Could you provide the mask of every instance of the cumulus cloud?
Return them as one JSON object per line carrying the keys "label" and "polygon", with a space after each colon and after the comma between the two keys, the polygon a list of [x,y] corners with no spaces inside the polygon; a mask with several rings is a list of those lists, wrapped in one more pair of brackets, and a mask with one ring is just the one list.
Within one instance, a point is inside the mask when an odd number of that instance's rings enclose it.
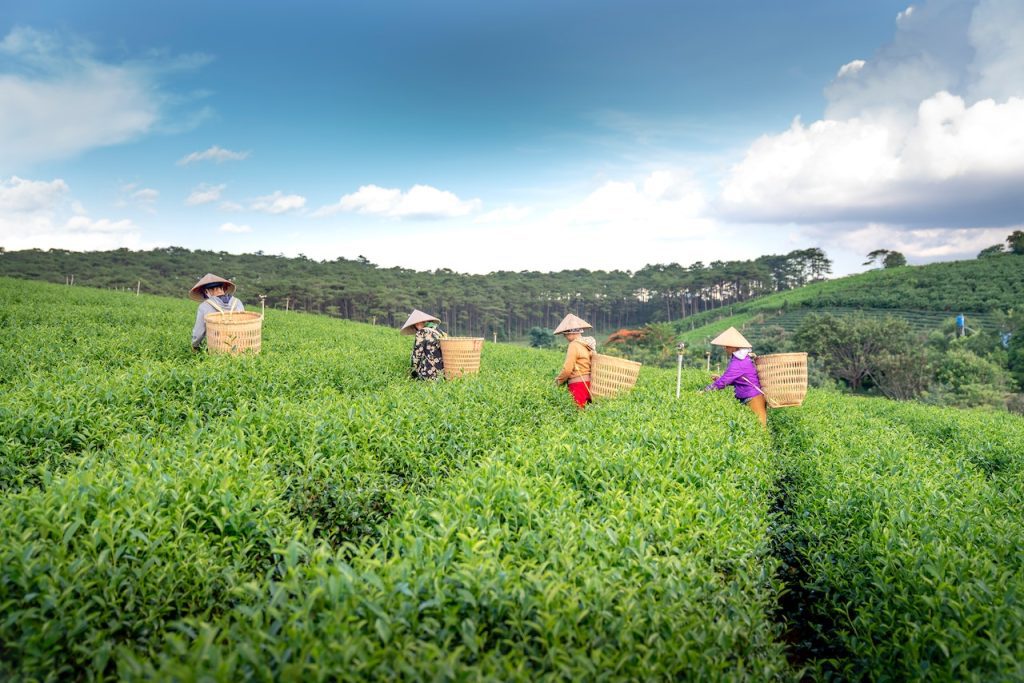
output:
{"label": "cumulus cloud", "polygon": [[96,57],[93,47],[84,41],[63,40],[54,35],[19,26],[0,39],[0,162],[0,171],[14,171],[26,165],[70,157],[93,148],[119,144],[138,138],[158,128],[171,104],[171,98],[161,89],[160,78],[167,70],[194,68],[202,63],[201,59],[191,60],[106,62]]}
{"label": "cumulus cloud", "polygon": [[193,163],[203,161],[212,161],[219,164],[228,161],[244,160],[249,156],[249,152],[236,152],[214,145],[209,148],[200,152],[193,152],[180,159],[176,164],[183,166]]}
{"label": "cumulus cloud", "polygon": [[554,212],[554,222],[587,227],[612,226],[633,235],[644,235],[649,238],[695,236],[706,234],[713,228],[713,222],[703,216],[706,206],[704,194],[691,178],[670,171],[660,170],[651,173],[640,182],[629,180],[611,180],[604,183],[580,201],[566,209]]}
{"label": "cumulus cloud", "polygon": [[229,222],[220,225],[220,231],[228,233],[241,234],[252,232],[252,227],[248,225],[239,225]]}
{"label": "cumulus cloud", "polygon": [[220,200],[222,192],[226,189],[226,184],[210,185],[204,183],[196,187],[187,198],[185,203],[190,206],[195,206],[214,202]]}
{"label": "cumulus cloud", "polygon": [[141,234],[139,229],[132,221],[125,219],[91,218],[80,204],[71,198],[68,185],[61,179],[48,181],[28,180],[12,176],[9,180],[0,180],[0,245],[9,250],[33,248],[58,248],[76,250],[96,250],[138,246]]}
{"label": "cumulus cloud", "polygon": [[857,73],[865,66],[866,62],[863,60],[854,60],[840,67],[840,68],[837,74],[837,78],[841,78],[845,76],[851,76]]}
{"label": "cumulus cloud", "polygon": [[392,218],[412,218],[416,219],[447,218],[464,216],[479,210],[481,203],[480,199],[462,200],[453,193],[425,185],[414,185],[407,193],[397,189],[384,188],[374,185],[360,186],[357,192],[345,195],[335,204],[323,207],[314,212],[314,216],[325,216],[343,212],[354,212],[366,215],[375,215]]}
{"label": "cumulus cloud", "polygon": [[1024,42],[1011,38],[1024,34],[1024,9],[1019,2],[985,0],[969,3],[935,0],[904,11],[899,17],[894,41],[868,60],[847,63],[827,91],[826,118],[805,126],[798,118],[786,132],[763,136],[751,145],[742,161],[732,168],[722,184],[719,205],[725,216],[759,221],[804,223],[855,221],[920,228],[926,226],[995,227],[1019,222],[1024,206],[1020,190],[1024,175]]}
{"label": "cumulus cloud", "polygon": [[509,205],[486,213],[474,219],[474,223],[480,224],[501,223],[513,223],[522,221],[532,214],[533,210],[529,207]]}
{"label": "cumulus cloud", "polygon": [[131,197],[137,201],[141,202],[150,203],[155,202],[159,195],[159,191],[151,188],[143,188],[132,193]]}
{"label": "cumulus cloud", "polygon": [[912,262],[920,263],[938,260],[973,258],[983,249],[994,244],[1003,244],[1009,233],[1022,226],[1012,226],[996,228],[982,227],[972,229],[943,227],[913,228],[909,229],[902,225],[869,223],[861,226],[850,226],[840,231],[809,229],[804,234],[831,253],[842,251],[858,255],[858,262],[872,250],[883,248],[901,252]]}
{"label": "cumulus cloud", "polygon": [[160,193],[157,189],[141,187],[138,183],[128,183],[120,186],[119,190],[120,196],[113,206],[119,208],[123,208],[131,206],[137,207],[152,213],[155,212],[155,205]]}
{"label": "cumulus cloud", "polygon": [[[464,272],[487,272],[497,270],[558,270],[584,267],[609,269],[638,268],[657,259],[686,262],[722,258],[723,240],[730,244],[730,257],[751,258],[764,252],[750,240],[740,240],[732,227],[718,225],[704,213],[708,205],[700,185],[683,169],[662,169],[633,177],[617,177],[598,183],[585,193],[563,192],[564,208],[507,206],[484,215],[495,220],[446,221],[430,231],[433,239],[449,245],[474,245],[447,251],[443,265]],[[422,242],[408,238],[412,229],[345,235],[336,242],[325,241],[312,252],[318,258],[330,258],[339,254],[376,254],[374,262],[406,266],[423,263]],[[373,195],[386,208],[392,195],[381,193]],[[488,249],[474,248],[479,244],[495,245]]]}
{"label": "cumulus cloud", "polygon": [[13,175],[9,180],[0,180],[0,212],[7,216],[18,214],[28,215],[51,210],[64,200],[69,189],[64,180],[60,179],[49,181],[36,181],[23,179]]}
{"label": "cumulus cloud", "polygon": [[281,214],[290,211],[301,209],[305,206],[306,198],[299,195],[286,195],[279,191],[275,191],[273,194],[256,198],[249,207],[253,210],[274,214]]}

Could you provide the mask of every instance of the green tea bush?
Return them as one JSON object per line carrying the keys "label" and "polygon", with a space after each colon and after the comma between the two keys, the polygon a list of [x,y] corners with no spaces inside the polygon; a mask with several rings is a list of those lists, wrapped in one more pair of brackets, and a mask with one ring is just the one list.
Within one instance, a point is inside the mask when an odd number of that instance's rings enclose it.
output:
{"label": "green tea bush", "polygon": [[[844,655],[816,663],[819,674],[844,678],[970,680],[1016,679],[1024,675],[1024,608],[1018,597],[1024,593],[1024,521],[1019,471],[1008,480],[991,479],[991,473],[1018,467],[1021,452],[1008,453],[988,417],[965,413],[960,425],[950,430],[941,411],[915,406],[859,400],[815,394],[806,410],[780,414],[774,424],[790,476],[786,540],[809,578],[809,590],[823,598],[810,608],[826,623],[834,624],[835,633],[825,635],[842,643]],[[958,451],[956,432],[962,430],[987,447]],[[1018,419],[1003,415],[1001,421],[1019,431]]]}
{"label": "green tea bush", "polygon": [[[1005,414],[962,412],[812,392],[803,408],[772,412],[770,434],[727,392],[697,394],[707,375],[686,369],[681,399],[674,399],[676,374],[645,367],[632,393],[578,411],[565,389],[552,386],[561,354],[487,343],[480,376],[427,384],[407,379],[411,340],[389,329],[306,315],[272,312],[265,324],[263,354],[233,358],[191,353],[188,344],[195,303],[0,279],[0,367],[7,369],[0,393],[0,678],[18,680],[336,680],[340,679],[553,680],[790,680],[802,677],[1011,679],[1022,677],[1021,626],[1021,420]],[[827,661],[796,654],[781,597],[796,589],[822,598],[811,606],[837,654]],[[800,562],[800,587],[793,583],[789,562]]]}

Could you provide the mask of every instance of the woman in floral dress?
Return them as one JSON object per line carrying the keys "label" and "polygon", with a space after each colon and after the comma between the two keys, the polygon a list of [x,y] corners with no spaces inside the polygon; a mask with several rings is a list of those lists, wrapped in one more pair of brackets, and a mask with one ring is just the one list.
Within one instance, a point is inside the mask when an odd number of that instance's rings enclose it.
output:
{"label": "woman in floral dress", "polygon": [[415,335],[411,358],[411,375],[413,379],[432,380],[443,377],[444,366],[440,343],[444,335],[436,326],[440,321],[435,317],[415,309],[400,331],[404,335]]}

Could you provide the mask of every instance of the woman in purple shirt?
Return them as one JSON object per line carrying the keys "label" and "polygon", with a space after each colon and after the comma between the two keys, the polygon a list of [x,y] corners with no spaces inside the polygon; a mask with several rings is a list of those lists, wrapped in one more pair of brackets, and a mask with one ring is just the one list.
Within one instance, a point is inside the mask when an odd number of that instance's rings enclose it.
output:
{"label": "woman in purple shirt", "polygon": [[711,341],[711,344],[723,346],[730,357],[729,363],[724,373],[718,377],[713,377],[714,381],[702,389],[706,391],[723,389],[727,386],[733,385],[736,399],[749,406],[757,416],[763,427],[767,425],[766,401],[759,380],[756,368],[751,355],[751,345],[733,326]]}

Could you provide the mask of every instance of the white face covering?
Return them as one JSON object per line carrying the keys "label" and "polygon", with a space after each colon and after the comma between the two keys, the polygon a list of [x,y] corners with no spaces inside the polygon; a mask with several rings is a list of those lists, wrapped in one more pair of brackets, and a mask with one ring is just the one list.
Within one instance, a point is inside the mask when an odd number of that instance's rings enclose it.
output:
{"label": "white face covering", "polygon": [[733,353],[733,356],[741,360],[745,359],[752,349],[748,348],[744,348],[738,350]]}

